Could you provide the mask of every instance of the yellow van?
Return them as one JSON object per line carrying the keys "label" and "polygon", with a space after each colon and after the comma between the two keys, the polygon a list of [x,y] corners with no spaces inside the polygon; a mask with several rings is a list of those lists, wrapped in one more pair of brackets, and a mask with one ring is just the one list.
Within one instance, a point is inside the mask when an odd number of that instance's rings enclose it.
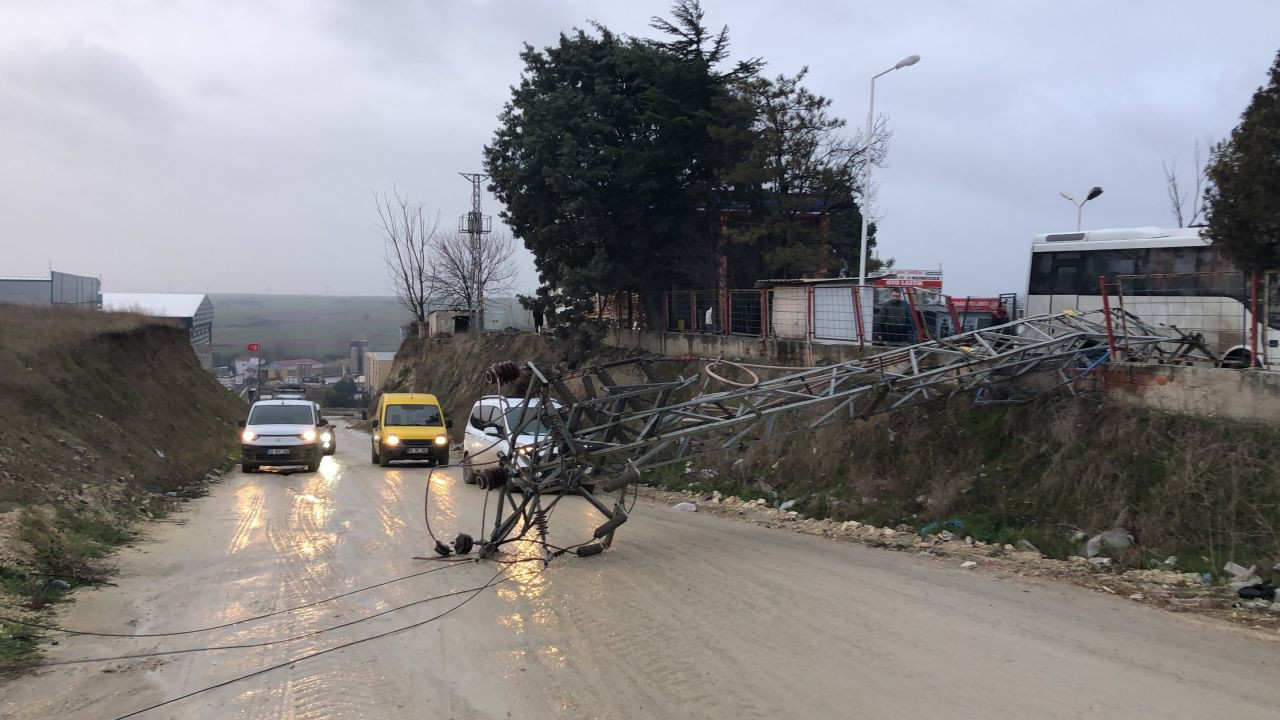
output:
{"label": "yellow van", "polygon": [[435,464],[449,464],[449,439],[447,430],[453,423],[445,420],[442,408],[434,395],[421,393],[385,393],[380,397],[372,423],[371,462],[387,467],[391,461],[404,460],[430,461]]}

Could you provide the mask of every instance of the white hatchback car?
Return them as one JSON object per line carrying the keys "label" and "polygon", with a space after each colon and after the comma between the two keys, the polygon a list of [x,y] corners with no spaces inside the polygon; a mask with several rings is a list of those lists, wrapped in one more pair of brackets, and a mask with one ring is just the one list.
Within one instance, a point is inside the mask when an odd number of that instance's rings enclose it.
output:
{"label": "white hatchback car", "polygon": [[305,465],[310,472],[318,470],[324,451],[321,435],[331,431],[326,420],[320,416],[317,405],[311,401],[299,399],[274,399],[257,401],[252,405],[247,420],[238,423],[242,428],[242,468],[244,472],[256,472],[262,466]]}
{"label": "white hatchback car", "polygon": [[[515,452],[520,453],[522,449],[548,439],[549,433],[540,416],[538,399],[530,399],[526,410],[524,398],[509,398],[498,396],[484,396],[473,407],[464,432],[462,465],[464,481],[470,484],[485,481],[479,471],[497,465],[499,455],[508,456],[513,450],[508,439],[518,428],[520,433],[515,439]],[[564,410],[559,404],[552,401],[552,407],[560,413]]]}

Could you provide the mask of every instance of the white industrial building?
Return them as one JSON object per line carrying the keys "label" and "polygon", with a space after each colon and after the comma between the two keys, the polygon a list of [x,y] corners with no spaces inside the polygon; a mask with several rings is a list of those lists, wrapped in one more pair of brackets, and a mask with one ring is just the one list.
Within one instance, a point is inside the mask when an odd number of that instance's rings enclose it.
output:
{"label": "white industrial building", "polygon": [[51,271],[49,277],[20,277],[8,276],[0,277],[0,303],[8,303],[41,306],[72,306],[93,309],[101,308],[103,301],[100,282],[98,278]]}
{"label": "white industrial building", "polygon": [[203,367],[212,371],[212,346],[213,304],[207,295],[194,293],[102,293],[102,305],[104,310],[118,312],[132,312],[174,320],[187,331],[193,348]]}

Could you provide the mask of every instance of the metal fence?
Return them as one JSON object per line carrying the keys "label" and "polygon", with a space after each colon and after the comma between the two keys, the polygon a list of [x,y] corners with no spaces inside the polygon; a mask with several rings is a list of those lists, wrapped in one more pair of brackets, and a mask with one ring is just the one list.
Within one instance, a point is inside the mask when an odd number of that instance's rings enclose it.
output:
{"label": "metal fence", "polygon": [[[1100,292],[1105,307],[1119,310],[1116,332],[1123,335],[1126,318],[1135,316],[1172,334],[1196,339],[1225,366],[1247,367],[1265,364],[1269,337],[1265,303],[1270,294],[1260,295],[1257,276],[1235,271],[1124,275],[1100,279]],[[1123,358],[1124,347],[1118,345],[1113,352]]]}
{"label": "metal fence", "polygon": [[969,302],[959,308],[952,298],[934,290],[910,287],[795,285],[753,290],[684,290],[600,297],[597,307],[597,319],[607,324],[637,329],[882,345],[907,345],[956,334],[971,325],[986,327],[1008,321],[1016,312],[996,313],[993,308],[1005,308],[1005,300],[989,298],[986,305]]}

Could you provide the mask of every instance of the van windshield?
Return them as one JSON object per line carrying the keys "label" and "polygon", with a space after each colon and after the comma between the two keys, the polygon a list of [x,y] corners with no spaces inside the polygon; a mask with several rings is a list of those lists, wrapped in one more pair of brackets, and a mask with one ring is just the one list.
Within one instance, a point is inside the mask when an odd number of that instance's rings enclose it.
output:
{"label": "van windshield", "polygon": [[397,404],[387,406],[385,414],[384,424],[388,426],[438,426],[442,425],[439,407],[432,405],[420,405]]}
{"label": "van windshield", "polygon": [[311,425],[315,423],[310,405],[289,404],[287,405],[257,405],[252,409],[247,424],[252,425],[271,425],[275,424],[290,425]]}

